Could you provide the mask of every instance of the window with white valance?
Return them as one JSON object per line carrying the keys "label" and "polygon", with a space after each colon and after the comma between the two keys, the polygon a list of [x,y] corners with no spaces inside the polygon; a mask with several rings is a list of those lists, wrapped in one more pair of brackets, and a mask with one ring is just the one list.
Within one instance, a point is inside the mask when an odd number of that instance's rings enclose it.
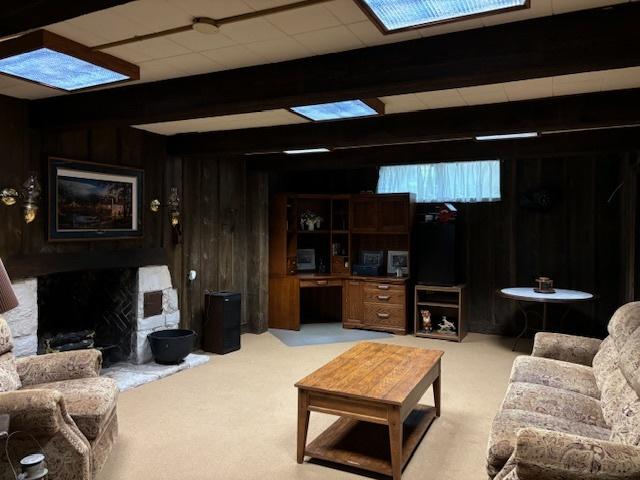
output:
{"label": "window with white valance", "polygon": [[389,166],[380,167],[377,193],[399,193],[410,192],[416,194],[416,201],[424,203],[449,202],[480,202],[497,201],[501,199],[500,180],[500,160],[490,160],[486,161],[478,161]]}

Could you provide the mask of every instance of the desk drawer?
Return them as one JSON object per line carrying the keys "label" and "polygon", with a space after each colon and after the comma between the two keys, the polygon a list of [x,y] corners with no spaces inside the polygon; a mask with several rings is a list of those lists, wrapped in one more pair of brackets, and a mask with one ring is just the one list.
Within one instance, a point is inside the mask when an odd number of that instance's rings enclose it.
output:
{"label": "desk drawer", "polygon": [[401,291],[395,290],[382,290],[366,286],[364,289],[364,302],[405,306],[405,293],[403,288]]}
{"label": "desk drawer", "polygon": [[314,280],[308,279],[310,280],[300,280],[300,288],[326,287],[342,287],[343,282],[339,279],[320,279]]}
{"label": "desk drawer", "polygon": [[391,284],[386,283],[382,282],[368,281],[364,284],[366,289],[371,289],[380,292],[391,292],[400,293],[404,294],[405,290],[405,285]]}
{"label": "desk drawer", "polygon": [[389,327],[403,329],[406,327],[406,320],[405,309],[403,306],[374,303],[365,302],[364,324],[381,327]]}

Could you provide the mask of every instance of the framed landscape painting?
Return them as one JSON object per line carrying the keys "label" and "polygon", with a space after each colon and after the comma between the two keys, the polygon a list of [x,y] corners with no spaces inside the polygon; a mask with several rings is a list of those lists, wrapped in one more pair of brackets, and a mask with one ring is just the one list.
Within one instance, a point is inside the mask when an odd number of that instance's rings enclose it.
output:
{"label": "framed landscape painting", "polygon": [[142,203],[143,171],[139,169],[70,160],[56,157],[49,157],[49,241],[142,238]]}

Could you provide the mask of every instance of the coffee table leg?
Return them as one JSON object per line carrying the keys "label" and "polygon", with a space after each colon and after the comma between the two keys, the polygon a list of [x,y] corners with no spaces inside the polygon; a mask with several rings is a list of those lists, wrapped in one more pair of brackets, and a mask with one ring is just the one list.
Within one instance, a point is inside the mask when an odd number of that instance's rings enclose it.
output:
{"label": "coffee table leg", "polygon": [[302,464],[304,460],[304,456],[310,413],[308,409],[308,393],[300,388],[298,391],[298,416],[297,439],[297,463]]}
{"label": "coffee table leg", "polygon": [[389,433],[391,456],[392,476],[394,480],[400,480],[402,471],[402,458],[403,436],[403,423],[400,414],[399,408],[393,407],[389,412]]}
{"label": "coffee table leg", "polygon": [[435,380],[433,384],[434,402],[436,410],[436,416],[440,418],[441,412],[441,378],[439,375]]}

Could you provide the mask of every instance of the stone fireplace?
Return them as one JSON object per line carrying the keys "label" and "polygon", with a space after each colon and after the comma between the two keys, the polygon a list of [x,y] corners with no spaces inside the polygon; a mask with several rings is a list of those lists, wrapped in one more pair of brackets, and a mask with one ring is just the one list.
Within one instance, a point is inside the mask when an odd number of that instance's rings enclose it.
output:
{"label": "stone fireplace", "polygon": [[[177,291],[173,288],[169,271],[166,266],[151,266],[134,269],[114,269],[60,273],[15,282],[13,286],[19,301],[19,306],[5,315],[14,337],[14,350],[17,356],[33,355],[45,352],[44,341],[53,336],[88,330],[95,331],[95,346],[103,348],[105,357],[111,362],[129,361],[138,365],[153,360],[146,335],[156,330],[179,328],[180,318]],[[145,316],[144,297],[154,291],[162,303],[152,316]]]}

